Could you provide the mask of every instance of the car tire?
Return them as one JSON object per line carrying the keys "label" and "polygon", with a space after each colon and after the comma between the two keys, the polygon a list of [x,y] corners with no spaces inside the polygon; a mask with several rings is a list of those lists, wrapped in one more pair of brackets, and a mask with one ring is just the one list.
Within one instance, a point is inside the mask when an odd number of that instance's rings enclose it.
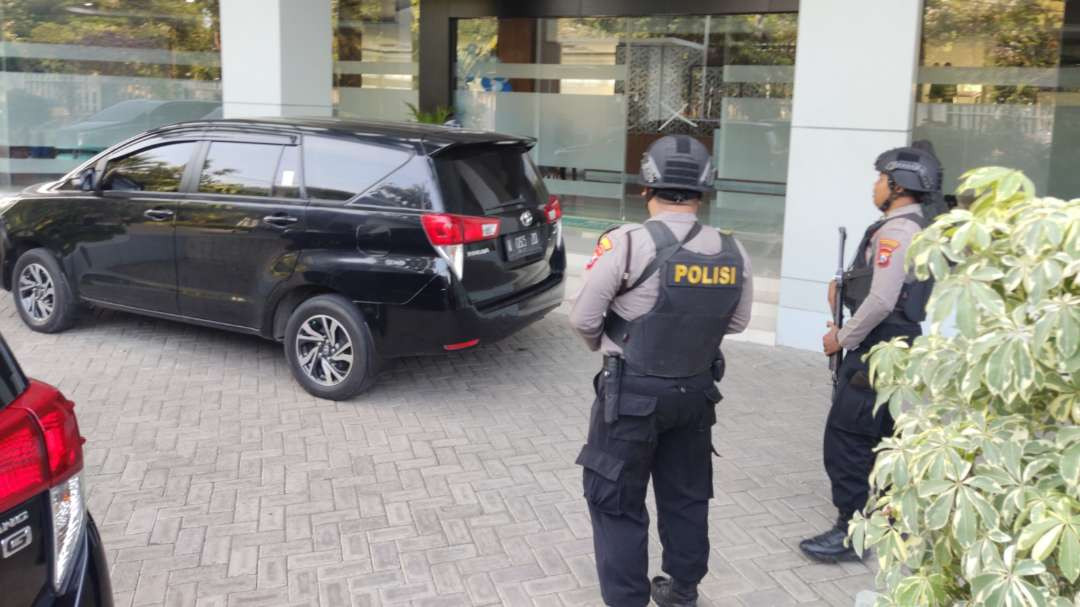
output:
{"label": "car tire", "polygon": [[369,329],[359,309],[347,299],[338,295],[319,295],[304,301],[291,314],[286,327],[284,343],[285,353],[293,376],[308,392],[317,397],[335,401],[348,399],[370,388],[376,379],[378,362],[373,340]]}
{"label": "car tire", "polygon": [[78,305],[66,276],[56,259],[47,249],[35,248],[25,252],[17,259],[12,276],[12,292],[17,312],[25,324],[34,331],[45,333],[57,333],[70,328],[77,318]]}

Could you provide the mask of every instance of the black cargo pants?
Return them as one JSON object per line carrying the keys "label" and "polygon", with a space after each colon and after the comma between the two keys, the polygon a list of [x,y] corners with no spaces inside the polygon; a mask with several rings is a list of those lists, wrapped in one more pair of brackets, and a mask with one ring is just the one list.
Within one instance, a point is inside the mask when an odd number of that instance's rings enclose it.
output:
{"label": "black cargo pants", "polygon": [[[628,375],[612,379],[598,375],[587,441],[575,462],[583,466],[583,486],[591,517],[598,575],[604,603],[621,607],[645,606],[650,600],[647,545],[649,517],[644,503],[650,475],[653,481],[658,517],[658,529],[663,549],[662,570],[682,582],[696,584],[706,575],[709,550],[707,525],[709,501],[712,497],[711,426],[716,423],[715,406],[721,396],[709,374],[679,380]],[[612,423],[604,419],[617,410],[617,418]]]}
{"label": "black cargo pants", "polygon": [[876,344],[901,336],[909,340],[922,333],[918,324],[884,323],[873,330],[858,348],[846,353],[839,372],[839,383],[827,420],[824,436],[824,465],[831,482],[833,503],[842,519],[847,520],[866,506],[869,495],[869,480],[876,458],[875,449],[884,437],[891,436],[894,430],[894,420],[884,404],[876,416],[873,411],[877,395],[870,385],[868,361],[862,360]]}

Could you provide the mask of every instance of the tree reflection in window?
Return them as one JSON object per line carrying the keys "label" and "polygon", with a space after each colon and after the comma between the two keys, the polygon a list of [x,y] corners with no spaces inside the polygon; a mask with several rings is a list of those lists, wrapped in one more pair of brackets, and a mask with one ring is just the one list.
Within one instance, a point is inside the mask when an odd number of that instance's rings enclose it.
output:
{"label": "tree reflection in window", "polygon": [[362,197],[361,202],[383,206],[389,206],[421,210],[428,210],[432,208],[431,194],[428,184],[431,178],[429,167],[425,158],[414,157],[383,180]]}
{"label": "tree reflection in window", "polygon": [[[973,71],[964,68],[1057,68],[1060,64],[1060,45],[1065,13],[1066,0],[927,0],[924,9],[921,62],[924,67],[951,68],[938,70],[937,75],[950,74],[952,82],[935,82],[919,91],[923,103],[1041,104],[1053,87],[1040,79],[1040,72],[1035,69],[1011,72]],[[957,86],[955,78],[969,73],[977,79]],[[987,81],[982,79],[996,77],[1003,81]]]}
{"label": "tree reflection in window", "polygon": [[109,162],[103,185],[104,190],[160,192],[178,192],[185,168],[189,161],[196,144],[191,142],[160,145],[146,150]]}
{"label": "tree reflection in window", "polygon": [[274,145],[227,142],[212,142],[199,180],[199,192],[209,193],[252,196],[269,196],[274,183],[274,175],[282,150],[282,146]]}

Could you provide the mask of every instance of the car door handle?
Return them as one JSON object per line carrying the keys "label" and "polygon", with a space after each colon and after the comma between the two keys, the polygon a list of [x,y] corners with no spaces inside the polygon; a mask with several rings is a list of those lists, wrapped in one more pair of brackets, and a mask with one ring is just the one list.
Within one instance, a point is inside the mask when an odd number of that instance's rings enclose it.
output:
{"label": "car door handle", "polygon": [[299,222],[298,218],[291,216],[282,214],[280,215],[272,215],[263,217],[263,222],[267,224],[279,227],[284,227]]}
{"label": "car door handle", "polygon": [[144,212],[144,216],[153,221],[166,221],[174,217],[174,212],[166,209],[150,209]]}

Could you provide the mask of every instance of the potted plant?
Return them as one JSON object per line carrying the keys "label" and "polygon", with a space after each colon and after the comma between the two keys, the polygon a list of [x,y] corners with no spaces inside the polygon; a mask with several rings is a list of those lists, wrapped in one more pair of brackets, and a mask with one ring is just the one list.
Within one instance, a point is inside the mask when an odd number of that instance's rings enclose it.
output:
{"label": "potted plant", "polygon": [[[1080,602],[1080,368],[1080,202],[1036,197],[1033,182],[1017,171],[990,166],[965,174],[960,190],[970,190],[977,196],[969,209],[952,210],[922,232],[912,245],[906,261],[920,278],[933,277],[937,283],[928,307],[931,330],[908,346],[899,341],[880,345],[870,353],[871,378],[878,392],[877,406],[888,406],[896,420],[896,435],[883,441],[871,479],[873,492],[865,514],[852,519],[849,537],[857,551],[875,549],[880,566],[877,605],[1021,605],[1062,607]],[[956,332],[949,336],[942,326],[954,314]]]}
{"label": "potted plant", "polygon": [[453,116],[453,112],[452,108],[441,106],[436,107],[433,111],[424,111],[411,102],[405,102],[408,108],[413,121],[421,123],[434,124],[444,124]]}

